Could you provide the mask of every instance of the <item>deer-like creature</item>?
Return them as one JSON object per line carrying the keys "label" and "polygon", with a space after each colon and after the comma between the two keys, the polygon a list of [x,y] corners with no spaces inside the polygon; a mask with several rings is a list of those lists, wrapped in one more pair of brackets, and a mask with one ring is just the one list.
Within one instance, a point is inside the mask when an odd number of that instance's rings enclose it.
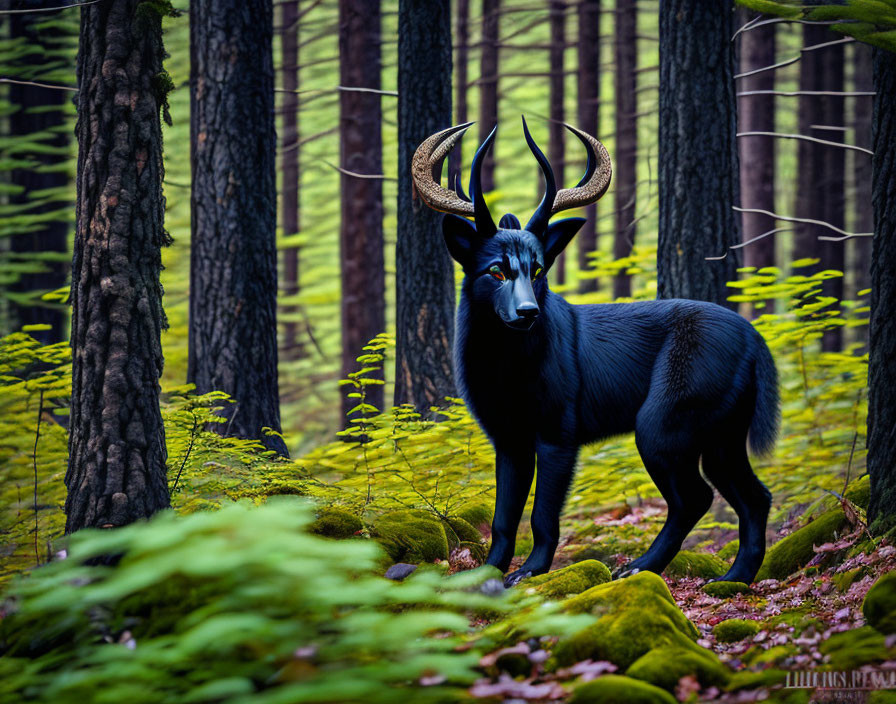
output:
{"label": "deer-like creature", "polygon": [[456,325],[455,367],[459,390],[496,450],[496,503],[488,563],[506,572],[514,555],[516,534],[537,466],[537,479],[531,520],[534,548],[520,568],[504,578],[507,586],[550,569],[559,540],[559,520],[581,444],[633,431],[643,463],[669,507],[666,523],[646,553],[625,566],[623,575],[645,570],[661,572],[678,552],[686,536],[710,506],[714,495],[699,469],[731,505],[739,518],[739,552],[723,580],[751,582],[765,555],[765,529],[772,496],[752,471],[746,447],[759,454],[773,449],[779,425],[777,372],[768,347],[752,325],[734,312],[716,304],[682,299],[595,305],[571,305],[549,289],[546,273],[585,221],[581,217],[549,221],[558,212],[596,202],[607,190],[611,175],[610,157],[600,141],[567,124],[589,154],[585,176],[574,188],[558,190],[550,164],[532,138],[523,119],[525,138],[543,173],[546,193],[525,228],[514,215],[506,214],[495,227],[480,184],[481,164],[495,137],[497,126],[477,151],[472,164],[468,198],[458,183],[453,191],[440,186],[441,163],[471,123],[446,129],[424,140],[411,164],[417,194],[432,208],[446,213],[442,229],[448,250],[464,271]]}

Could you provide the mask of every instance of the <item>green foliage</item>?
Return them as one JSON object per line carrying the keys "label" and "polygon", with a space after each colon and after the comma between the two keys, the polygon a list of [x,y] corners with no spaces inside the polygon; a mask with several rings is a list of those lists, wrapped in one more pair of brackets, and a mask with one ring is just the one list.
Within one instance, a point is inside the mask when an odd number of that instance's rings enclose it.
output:
{"label": "green foliage", "polygon": [[[472,682],[478,654],[454,650],[469,624],[462,612],[481,605],[500,609],[503,602],[468,591],[464,580],[446,582],[433,575],[399,585],[370,574],[377,564],[378,550],[373,542],[331,542],[304,532],[313,516],[310,506],[295,498],[284,498],[256,508],[244,503],[180,518],[170,511],[148,522],[112,531],[84,531],[72,537],[67,558],[49,564],[14,584],[0,628],[4,657],[0,659],[0,698],[8,702],[28,697],[38,701],[240,701],[253,694],[253,701],[375,702],[452,701],[451,687]],[[85,561],[109,555],[122,555],[119,566],[88,566]],[[436,686],[420,686],[420,678],[436,681]]]}
{"label": "green foliage", "polygon": [[727,643],[739,641],[752,636],[759,632],[760,628],[759,623],[753,620],[743,619],[729,619],[720,622],[713,627],[713,633],[718,641]]}

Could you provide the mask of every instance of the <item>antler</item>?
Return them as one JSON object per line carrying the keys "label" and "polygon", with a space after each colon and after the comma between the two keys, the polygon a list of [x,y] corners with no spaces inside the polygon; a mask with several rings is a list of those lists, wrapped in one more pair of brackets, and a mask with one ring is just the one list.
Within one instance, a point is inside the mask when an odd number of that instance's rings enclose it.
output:
{"label": "antler", "polygon": [[435,172],[441,173],[442,161],[462,137],[464,133],[473,123],[469,122],[464,124],[448,128],[432,135],[419,145],[413,157],[411,168],[413,180],[418,194],[429,207],[439,211],[474,218],[475,212],[473,203],[461,198],[456,192],[440,186]]}

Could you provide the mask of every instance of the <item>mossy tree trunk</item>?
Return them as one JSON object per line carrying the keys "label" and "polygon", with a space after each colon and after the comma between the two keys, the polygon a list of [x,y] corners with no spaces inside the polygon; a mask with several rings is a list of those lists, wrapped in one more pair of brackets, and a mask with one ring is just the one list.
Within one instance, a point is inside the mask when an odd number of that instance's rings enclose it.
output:
{"label": "mossy tree trunk", "polygon": [[398,132],[399,150],[398,227],[396,251],[396,364],[394,400],[396,404],[410,403],[425,414],[431,406],[444,405],[444,397],[456,395],[452,364],[454,329],[454,268],[442,236],[441,223],[442,215],[433,211],[414,195],[410,172],[411,160],[418,145],[430,135],[451,125],[451,55],[450,4],[448,0],[399,0],[398,90]]}
{"label": "mossy tree trunk", "polygon": [[222,390],[236,401],[223,411],[229,420],[214,429],[241,438],[259,439],[268,448],[286,456],[286,446],[280,436],[268,436],[262,428],[281,431],[278,392],[276,303],[277,281],[275,236],[276,210],[272,0],[196,0],[190,4],[192,219],[188,379],[199,393]]}
{"label": "mossy tree trunk", "polygon": [[[381,97],[378,93],[381,87],[380,0],[339,0],[339,36],[340,86],[370,90],[340,90],[340,105],[341,225],[340,229],[342,362],[342,378],[358,369],[356,358],[362,354],[362,348],[375,336],[385,331],[385,284],[383,240]],[[366,402],[382,410],[384,397],[382,385],[369,385],[366,390]],[[347,427],[349,411],[358,404],[357,399],[347,397],[343,394],[343,419]]]}
{"label": "mossy tree trunk", "polygon": [[84,528],[122,526],[169,506],[164,431],[159,405],[159,380],[163,364],[160,334],[165,323],[160,282],[161,249],[169,240],[163,226],[162,163],[160,114],[166,87],[162,71],[163,50],[160,17],[155,7],[139,0],[120,0],[89,5],[81,9],[76,132],[79,148],[77,179],[76,231],[72,269],[72,331],[73,377],[66,506],[68,533]]}
{"label": "mossy tree trunk", "polygon": [[[600,27],[601,11],[600,0],[580,0],[577,10],[578,14],[578,36],[577,40],[578,68],[577,74],[578,82],[578,128],[599,138],[600,68]],[[592,268],[588,254],[598,249],[597,204],[591,204],[585,208],[586,222],[577,235],[578,243],[579,268],[580,272],[586,272]],[[579,292],[598,291],[598,278],[580,278]]]}
{"label": "mossy tree trunk", "polygon": [[[635,216],[637,173],[637,6],[636,0],[617,0],[615,18],[615,59],[616,63],[615,96],[616,151],[614,169],[615,191],[614,196],[615,218],[613,253],[615,259],[629,256],[633,247],[636,229]],[[624,271],[620,271],[613,279],[613,298],[631,297],[631,279]]]}
{"label": "mossy tree trunk", "polygon": [[896,366],[893,362],[896,357],[896,201],[892,198],[896,190],[896,54],[880,49],[874,49],[874,88],[876,92],[873,111],[873,176],[872,197],[874,213],[874,231],[871,276],[871,296],[869,378],[868,445],[867,467],[870,476],[871,494],[868,516],[873,532],[882,533],[896,527]]}
{"label": "mossy tree trunk", "polygon": [[[734,4],[728,0],[664,0],[660,5],[659,169],[658,294],[661,298],[684,298],[711,301],[729,307],[727,282],[735,279],[740,257],[738,251],[728,249],[740,241],[739,221],[733,210],[738,191],[738,169],[736,139],[736,108],[733,73]],[[706,259],[727,255],[718,261]]]}

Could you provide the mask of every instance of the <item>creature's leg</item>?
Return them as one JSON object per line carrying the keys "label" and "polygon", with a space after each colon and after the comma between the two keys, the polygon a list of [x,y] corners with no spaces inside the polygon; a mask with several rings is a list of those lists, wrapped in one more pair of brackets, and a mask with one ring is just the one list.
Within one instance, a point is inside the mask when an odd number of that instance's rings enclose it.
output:
{"label": "creature's leg", "polygon": [[755,578],[765,555],[767,519],[771,503],[771,494],[754,473],[747,455],[744,437],[730,442],[721,443],[706,449],[703,454],[703,466],[705,474],[735,511],[739,520],[739,549],[733,565],[721,579],[727,581],[735,581],[749,583]]}
{"label": "creature's leg", "polygon": [[507,570],[514,555],[517,530],[531,486],[534,473],[534,448],[515,448],[510,451],[501,447],[496,447],[496,500],[495,513],[492,525],[492,543],[486,563],[497,567],[503,572]]}
{"label": "creature's leg", "polygon": [[699,455],[686,421],[677,429],[671,413],[662,419],[652,414],[646,405],[638,415],[636,431],[636,442],[647,471],[659,489],[668,506],[667,521],[646,553],[623,568],[622,576],[644,570],[660,573],[678,552],[684,539],[710,507],[713,499],[713,492],[700,475],[698,465]]}
{"label": "creature's leg", "polygon": [[578,449],[577,447],[565,447],[539,442],[536,447],[538,465],[534,506],[531,521],[534,545],[532,551],[520,569],[505,579],[505,585],[510,586],[529,576],[545,573],[549,571],[559,540],[559,520],[565,498],[573,476]]}

